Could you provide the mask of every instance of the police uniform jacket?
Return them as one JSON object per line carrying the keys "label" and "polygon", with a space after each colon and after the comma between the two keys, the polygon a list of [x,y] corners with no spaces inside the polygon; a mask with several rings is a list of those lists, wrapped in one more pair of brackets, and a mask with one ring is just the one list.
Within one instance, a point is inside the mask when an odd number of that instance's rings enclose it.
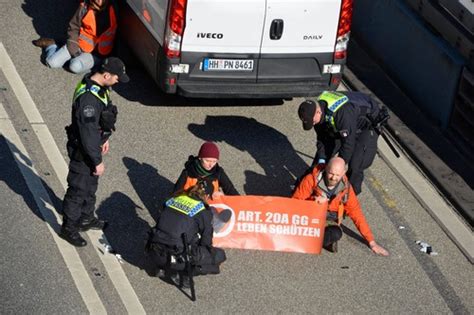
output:
{"label": "police uniform jacket", "polygon": [[188,215],[178,211],[167,205],[162,211],[156,227],[156,231],[153,238],[153,242],[166,245],[171,249],[176,248],[177,253],[181,252],[183,248],[183,243],[182,234],[186,233],[190,245],[211,247],[212,245],[213,230],[212,221],[212,213],[208,206],[204,205],[206,207],[195,215],[191,217]]}
{"label": "police uniform jacket", "polygon": [[[320,123],[314,126],[317,136],[317,152],[315,158],[315,163],[320,159],[326,160],[338,152],[340,157],[347,163],[349,163],[355,148],[357,140],[357,134],[362,130],[368,129],[371,125],[367,115],[376,116],[379,111],[379,106],[372,98],[365,94],[360,92],[345,92],[344,94],[349,98],[348,102],[343,105],[333,114],[334,122],[334,127],[325,118],[327,108],[322,108],[323,113]],[[327,152],[328,148],[334,145],[334,140],[338,140],[332,152]]]}
{"label": "police uniform jacket", "polygon": [[[105,131],[101,126],[101,114],[107,107],[111,105],[110,100],[107,95],[108,106],[96,96],[89,91],[87,91],[75,99],[72,106],[72,117],[71,131],[74,141],[68,140],[68,150],[71,159],[70,168],[74,171],[81,173],[89,173],[94,171],[96,166],[102,162],[102,146],[108,139],[110,135],[110,131]],[[99,86],[98,84],[90,79],[90,75],[86,75],[81,82],[86,84],[86,90],[93,86],[98,90],[97,95],[104,97],[108,92],[108,88]]]}

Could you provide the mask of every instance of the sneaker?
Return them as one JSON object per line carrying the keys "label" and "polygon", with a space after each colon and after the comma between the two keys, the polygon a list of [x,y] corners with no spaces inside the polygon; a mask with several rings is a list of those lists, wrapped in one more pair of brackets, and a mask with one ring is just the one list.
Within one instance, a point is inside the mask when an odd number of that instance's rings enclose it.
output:
{"label": "sneaker", "polygon": [[40,38],[36,40],[34,40],[32,41],[33,45],[34,45],[41,48],[45,48],[47,47],[55,44],[55,40],[50,38]]}
{"label": "sneaker", "polygon": [[64,229],[61,229],[60,233],[58,235],[62,238],[68,242],[72,245],[76,247],[83,247],[87,245],[87,244],[86,240],[82,238],[80,234],[77,232],[71,232]]}
{"label": "sneaker", "polygon": [[107,222],[103,220],[99,220],[98,218],[94,217],[92,219],[86,220],[81,221],[81,222],[79,225],[79,230],[82,231],[86,231],[90,229],[97,230],[101,230],[105,228],[107,224]]}

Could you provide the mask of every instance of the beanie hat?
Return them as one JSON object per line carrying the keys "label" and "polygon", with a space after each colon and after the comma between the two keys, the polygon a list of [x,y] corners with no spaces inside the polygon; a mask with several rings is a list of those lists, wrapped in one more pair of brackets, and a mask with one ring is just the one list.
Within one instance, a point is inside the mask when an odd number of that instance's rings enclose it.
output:
{"label": "beanie hat", "polygon": [[205,142],[201,147],[199,151],[198,157],[201,158],[212,158],[219,159],[219,150],[217,146],[217,145],[212,142]]}

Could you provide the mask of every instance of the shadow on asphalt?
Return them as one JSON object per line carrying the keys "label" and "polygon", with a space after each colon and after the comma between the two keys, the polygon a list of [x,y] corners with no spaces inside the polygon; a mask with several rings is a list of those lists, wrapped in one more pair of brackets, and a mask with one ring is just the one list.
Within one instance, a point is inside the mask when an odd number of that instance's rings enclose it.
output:
{"label": "shadow on asphalt", "polygon": [[39,37],[55,38],[60,43],[65,43],[67,36],[67,30],[69,21],[73,15],[79,4],[79,0],[43,0],[39,1],[35,0],[24,0],[22,7],[27,16],[31,17],[33,26]]}
{"label": "shadow on asphalt", "polygon": [[[31,192],[27,185],[23,176],[15,176],[15,174],[11,174],[11,170],[15,170],[15,172],[20,172],[16,163],[15,162],[15,155],[26,167],[24,169],[27,178],[38,178],[45,189],[58,214],[62,215],[62,200],[58,198],[54,192],[44,180],[35,173],[29,168],[33,166],[31,160],[12,143],[2,135],[0,135],[0,159],[2,164],[0,174],[0,181],[3,181],[10,189],[23,198],[25,203],[40,220],[45,221],[38,208],[35,202]],[[55,219],[55,222],[47,222],[52,228],[58,232],[59,224]],[[45,201],[42,200],[46,205]]]}
{"label": "shadow on asphalt", "polygon": [[[250,154],[258,165],[264,170],[264,174],[260,174],[243,168],[242,170],[245,174],[245,179],[244,190],[247,195],[261,195],[290,196],[291,192],[291,185],[293,185],[297,177],[304,173],[308,166],[305,162],[296,152],[294,148],[286,136],[272,127],[259,122],[253,118],[238,116],[207,116],[203,125],[195,124],[189,124],[188,128],[194,135],[203,140],[208,141],[220,141],[225,142],[230,145],[243,152]],[[224,168],[234,168],[243,166],[227,165],[223,165]]]}
{"label": "shadow on asphalt", "polygon": [[126,195],[120,192],[114,192],[100,204],[96,211],[97,215],[100,219],[108,221],[108,225],[104,230],[105,235],[114,252],[121,255],[124,260],[133,265],[148,272],[152,266],[145,257],[144,248],[146,237],[146,233],[150,228],[148,222],[140,218],[137,211],[144,211],[137,205]]}
{"label": "shadow on asphalt", "polygon": [[161,204],[172,191],[173,185],[170,181],[159,174],[156,168],[146,163],[141,163],[129,157],[123,157],[123,163],[128,169],[127,174],[134,189],[145,207],[145,209],[137,205],[126,195],[120,192],[115,192],[109,197],[101,203],[97,210],[97,214],[100,219],[107,220],[109,224],[104,232],[109,243],[116,253],[120,254],[125,261],[139,268],[144,270],[150,275],[154,275],[155,269],[150,259],[146,256],[144,251],[146,239],[151,228],[148,222],[140,218],[144,215],[138,215],[142,211],[148,211],[151,216],[156,222],[162,209]]}

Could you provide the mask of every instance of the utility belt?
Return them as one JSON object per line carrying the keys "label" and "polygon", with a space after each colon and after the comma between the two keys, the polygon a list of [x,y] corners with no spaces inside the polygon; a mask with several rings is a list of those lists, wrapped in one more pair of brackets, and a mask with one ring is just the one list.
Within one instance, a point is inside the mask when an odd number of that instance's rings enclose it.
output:
{"label": "utility belt", "polygon": [[[180,250],[175,246],[171,247],[167,245],[158,243],[149,243],[146,247],[146,251],[154,253],[159,256],[165,257],[165,261],[167,266],[172,269],[178,271],[184,270],[186,262],[186,252],[184,248]],[[188,252],[190,253],[189,257],[191,265],[194,265],[197,259],[197,248],[188,244],[189,248]]]}

